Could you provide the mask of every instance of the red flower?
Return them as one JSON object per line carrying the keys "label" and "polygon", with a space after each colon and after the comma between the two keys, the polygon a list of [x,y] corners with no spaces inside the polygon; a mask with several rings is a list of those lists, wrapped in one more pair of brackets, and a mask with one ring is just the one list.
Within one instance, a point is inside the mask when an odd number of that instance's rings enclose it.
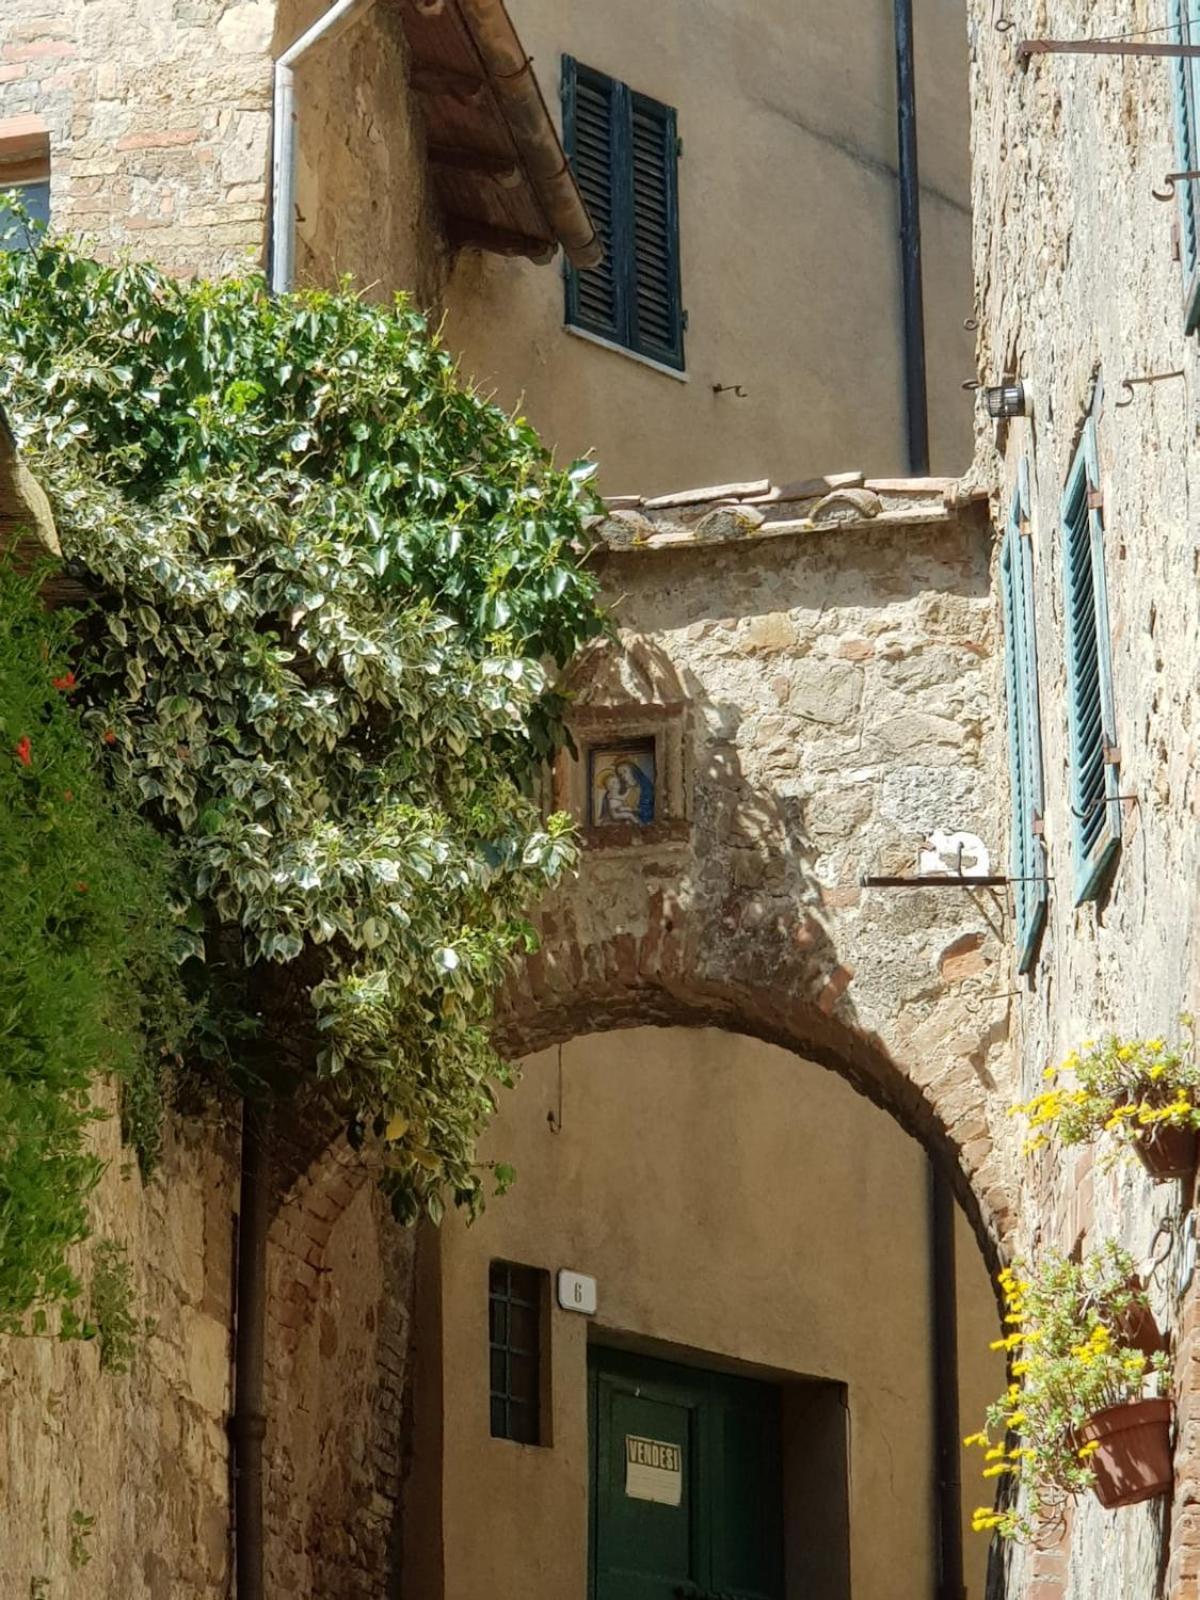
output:
{"label": "red flower", "polygon": [[114,745],[117,741],[117,736],[113,730],[107,728],[102,735],[104,743],[109,746]]}
{"label": "red flower", "polygon": [[61,692],[70,692],[76,688],[76,679],[73,671],[67,671],[66,673],[52,680],[52,687]]}
{"label": "red flower", "polygon": [[84,880],[78,880],[75,885],[75,889],[77,893],[84,894],[88,892],[89,885]]}
{"label": "red flower", "polygon": [[27,735],[23,735],[18,741],[14,747],[17,758],[23,766],[28,767],[32,766],[31,745],[31,738]]}

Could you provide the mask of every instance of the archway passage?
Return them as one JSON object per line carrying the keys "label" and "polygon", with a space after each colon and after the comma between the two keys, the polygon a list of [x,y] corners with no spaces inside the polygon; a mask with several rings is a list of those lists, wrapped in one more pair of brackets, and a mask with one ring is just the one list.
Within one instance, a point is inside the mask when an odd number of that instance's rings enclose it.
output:
{"label": "archway passage", "polygon": [[[660,895],[652,906],[648,927],[640,937],[622,932],[588,948],[550,943],[530,958],[508,989],[497,1017],[496,1037],[505,1055],[516,1060],[583,1035],[646,1026],[720,1029],[771,1043],[834,1072],[887,1112],[922,1146],[951,1187],[973,1229],[983,1256],[993,1274],[1002,1262],[1010,1206],[986,1129],[983,1083],[961,1059],[922,1085],[921,1074],[896,1063],[881,1036],[851,1027],[835,1013],[845,969],[813,970],[803,951],[777,950],[775,965],[761,958],[753,976],[732,972],[707,977],[688,965],[700,955],[681,907]],[[548,940],[559,927],[549,915],[542,926]],[[964,1123],[975,1137],[962,1141]]]}
{"label": "archway passage", "polygon": [[[1000,1327],[987,1270],[962,1211],[950,1217],[960,1268],[957,1287],[935,1245],[927,1154],[896,1121],[823,1066],[733,1029],[666,1024],[598,1030],[527,1057],[518,1086],[504,1097],[483,1154],[516,1165],[516,1185],[468,1228],[455,1216],[422,1240],[417,1296],[414,1477],[406,1498],[406,1590],[430,1600],[472,1600],[495,1571],[503,1594],[542,1600],[589,1592],[601,1600],[731,1592],[768,1600],[891,1600],[898,1572],[911,1593],[933,1592],[943,1523],[962,1535],[962,1506],[945,1492],[935,1424],[947,1385],[972,1420],[1003,1383],[1003,1360],[987,1348]],[[946,1298],[960,1375],[939,1360],[939,1315]],[[967,1543],[966,1592],[982,1595],[986,1547]],[[954,1476],[962,1459],[957,1425],[952,1434]]]}

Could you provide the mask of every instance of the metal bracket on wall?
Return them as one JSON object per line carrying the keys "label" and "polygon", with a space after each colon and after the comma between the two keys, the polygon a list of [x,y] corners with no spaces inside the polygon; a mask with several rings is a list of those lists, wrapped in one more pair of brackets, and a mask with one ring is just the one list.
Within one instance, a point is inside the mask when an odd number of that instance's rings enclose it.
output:
{"label": "metal bracket on wall", "polygon": [[[1183,368],[1174,370],[1122,379],[1120,385],[1122,396],[1115,401],[1115,408],[1125,408],[1135,401],[1134,387],[1140,385],[1150,385],[1171,379],[1187,377]],[[1200,172],[1194,175],[1200,178]]]}
{"label": "metal bracket on wall", "polygon": [[1043,874],[1015,876],[990,874],[972,877],[965,875],[877,875],[863,874],[858,881],[861,888],[966,888],[997,887],[1023,882],[1052,882],[1052,876]]}
{"label": "metal bracket on wall", "polygon": [[1161,202],[1168,202],[1175,198],[1175,185],[1180,182],[1200,179],[1200,170],[1191,169],[1167,174],[1164,179],[1165,189],[1152,188],[1151,192],[1153,197]]}
{"label": "metal bracket on wall", "polygon": [[1136,41],[1114,37],[1105,39],[1021,39],[1016,46],[1017,60],[1025,66],[1034,55],[1050,54],[1149,57],[1180,59],[1200,59],[1200,45],[1192,44]]}

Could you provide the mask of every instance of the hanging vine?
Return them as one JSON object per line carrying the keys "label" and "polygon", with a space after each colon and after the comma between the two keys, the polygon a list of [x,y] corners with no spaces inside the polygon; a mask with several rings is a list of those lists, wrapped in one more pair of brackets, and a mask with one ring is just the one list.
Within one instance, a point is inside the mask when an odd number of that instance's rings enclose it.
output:
{"label": "hanging vine", "polygon": [[143,264],[92,262],[63,242],[43,238],[31,252],[0,255],[0,396],[27,458],[50,494],[64,551],[96,599],[82,631],[85,725],[118,785],[175,841],[191,904],[184,931],[189,955],[237,997],[244,1034],[237,1051],[241,1071],[283,1094],[319,1074],[348,1109],[388,1130],[398,1214],[441,1213],[444,1195],[475,1205],[483,1188],[474,1145],[508,1072],[488,1041],[492,994],[512,956],[534,940],[526,911],[575,858],[570,823],[562,815],[543,820],[533,794],[536,770],[562,737],[561,706],[546,675],[603,625],[583,552],[583,518],[593,507],[586,464],[558,472],[531,430],[461,386],[452,361],[403,299],[379,308],[342,289],[271,297],[259,277],[183,284]]}

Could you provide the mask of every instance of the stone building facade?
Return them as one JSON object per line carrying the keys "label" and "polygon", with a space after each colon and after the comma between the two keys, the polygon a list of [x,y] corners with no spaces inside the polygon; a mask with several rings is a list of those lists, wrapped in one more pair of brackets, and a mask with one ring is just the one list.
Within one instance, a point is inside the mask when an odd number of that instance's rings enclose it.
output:
{"label": "stone building facade", "polygon": [[[720,468],[746,480],[843,468],[827,452],[846,447],[876,475],[900,470],[896,343],[827,336],[828,314],[804,315],[823,360],[777,368],[735,318],[697,363],[690,388],[583,343],[564,354],[560,283],[545,265],[452,252],[438,207],[425,125],[404,80],[412,65],[402,3],[377,1],[344,45],[299,72],[298,270],[315,282],[349,270],[375,294],[404,288],[447,323],[457,353],[512,406],[528,388],[536,417],[567,450],[597,443],[598,418],[653,421],[604,437],[603,486],[626,491],[597,533],[620,636],[573,668],[579,748],[619,735],[654,747],[664,809],[648,834],[595,834],[587,773],[563,759],[546,797],[577,815],[587,843],[580,880],[540,910],[543,947],[500,1000],[499,1035],[529,1073],[495,1132],[534,1162],[560,1062],[594,1076],[617,1049],[632,1050],[659,1109],[689,1060],[724,1094],[752,1078],[792,1117],[803,1076],[828,1066],[916,1141],[895,1155],[914,1274],[929,1277],[914,1223],[920,1146],[959,1197],[964,1423],[996,1373],[966,1359],[990,1331],[983,1265],[1116,1234],[1149,1270],[1156,1312],[1174,1336],[1178,1425],[1175,1500],[1112,1515],[1084,1502],[1054,1549],[996,1554],[989,1593],[1028,1600],[1186,1599],[1200,1585],[1200,1291],[1188,1276],[1191,1191],[1151,1187],[1137,1170],[1023,1155],[1008,1109],[1069,1046],[1104,1029],[1157,1034],[1197,1005],[1195,699],[1198,545],[1188,487],[1196,465],[1196,347],[1186,328],[1176,209],[1152,194],[1183,162],[1173,142],[1171,67],[1160,58],[1017,57],[1021,36],[1081,37],[1104,26],[1083,0],[969,0],[926,8],[926,74],[941,77],[933,292],[944,315],[936,363],[945,438],[960,427],[949,398],[969,367],[956,323],[975,321],[979,380],[1024,379],[1030,415],[976,427],[974,464],[961,482],[859,475],[659,495]],[[388,1222],[361,1163],[326,1129],[281,1170],[270,1246],[268,1576],[274,1594],[376,1596],[404,1570],[407,1600],[477,1600],[475,1569],[444,1561],[462,1506],[461,1475],[442,1472],[450,1450],[469,1460],[475,1422],[438,1403],[433,1454],[415,1461],[414,1409],[459,1375],[420,1300],[478,1317],[480,1276],[491,1253],[558,1266],[587,1239],[579,1218],[541,1251],[520,1193],[491,1209],[476,1242],[451,1228],[433,1255]],[[92,1351],[28,1347],[0,1352],[6,1421],[0,1590],[75,1599],[91,1592],[203,1600],[230,1592],[228,1406],[237,1144],[229,1118],[174,1130],[160,1180],[144,1188],[104,1130],[111,1165],[96,1198],[97,1229],[130,1244],[153,1331],[131,1379],[101,1378]],[[0,24],[0,130],[35,119],[46,139],[53,221],[183,273],[232,271],[263,258],[269,221],[272,61],[323,9],[315,0],[17,2]],[[1009,828],[997,549],[1023,471],[1034,577],[1049,887],[1046,924],[1027,973],[1016,974],[1012,898],[1004,888],[863,888],[861,876],[906,877],[931,834],[973,836],[1003,874]],[[1099,898],[1074,904],[1060,499],[1087,421],[1095,426],[1109,609],[1121,845]],[[886,95],[855,123],[866,89],[854,79],[805,126],[813,215],[845,209],[846,240],[873,239],[889,182]],[[787,1352],[777,1328],[738,1347],[725,1321],[691,1325],[618,1296],[606,1328],[786,1373],[847,1380],[819,1336]],[[561,50],[634,78],[637,13],[604,38],[594,17],[570,40],[546,6],[513,4],[553,104]],[[753,227],[698,226],[688,224],[705,296],[736,304]],[[577,1387],[557,1418],[580,1518],[582,1325],[554,1312],[558,1359]],[[686,83],[686,51],[663,50],[658,90],[685,105],[734,100],[759,69]],[[951,144],[968,119],[954,73],[966,21],[975,304],[959,282],[967,190]],[[871,249],[826,262],[847,295],[882,304]],[[784,327],[799,293],[776,252],[755,316]],[[773,7],[761,43],[786,98],[791,14]],[[1147,0],[1111,20],[1115,31],[1164,29],[1169,0]],[[883,1401],[863,1423],[878,1458],[896,1443]],[[932,1542],[920,1538],[904,1593],[932,1584]],[[887,1567],[862,1548],[862,1595],[887,1595]],[[579,1539],[538,1580],[578,1584]],[[884,8],[862,7],[864,28],[878,69]],[[926,1440],[903,1459],[928,1488],[933,1472]],[[825,78],[853,66],[823,31]],[[859,1195],[850,1232],[884,1223]],[[726,370],[727,353],[754,348],[755,371]],[[822,406],[833,389],[843,423],[823,434]],[[554,1155],[569,1186],[588,1152]],[[976,1547],[967,1592],[983,1595],[983,1556]],[[868,1471],[853,1492],[888,1498]],[[769,1227],[748,1203],[738,1226]],[[769,443],[757,405],[772,395]],[[928,1334],[915,1316],[909,1355]]]}
{"label": "stone building facade", "polygon": [[[1197,471],[1196,341],[1185,332],[1185,272],[1179,257],[1179,212],[1165,175],[1194,165],[1175,146],[1171,61],[1153,57],[1017,56],[1022,37],[1070,40],[1129,33],[1131,42],[1178,40],[1166,0],[1106,11],[1070,0],[1002,7],[969,7],[979,379],[989,384],[1017,375],[1029,386],[1031,416],[977,429],[976,475],[992,489],[995,526],[1003,529],[1023,462],[1028,475],[1045,798],[1044,837],[1050,881],[1045,930],[1032,969],[1012,985],[1012,1062],[1025,1091],[1072,1047],[1107,1030],[1143,1037],[1177,1032],[1180,1013],[1197,1011],[1196,702],[1198,534],[1190,484]],[[1187,1183],[1151,1187],[1139,1171],[1055,1158],[1051,1151],[1021,1172],[1034,1202],[1021,1208],[1016,1244],[1066,1249],[1115,1234],[1152,1273],[1156,1310],[1173,1331],[1178,1421],[1175,1504],[1110,1513],[1082,1501],[1058,1548],[1014,1563],[1010,1591],[1050,1600],[1137,1595],[1190,1596],[1200,1583],[1197,1287],[1188,1270],[1193,1194]],[[1067,655],[1061,502],[1073,456],[1088,417],[1094,419],[1102,509],[1121,834],[1120,850],[1099,898],[1075,905],[1066,684]]]}

